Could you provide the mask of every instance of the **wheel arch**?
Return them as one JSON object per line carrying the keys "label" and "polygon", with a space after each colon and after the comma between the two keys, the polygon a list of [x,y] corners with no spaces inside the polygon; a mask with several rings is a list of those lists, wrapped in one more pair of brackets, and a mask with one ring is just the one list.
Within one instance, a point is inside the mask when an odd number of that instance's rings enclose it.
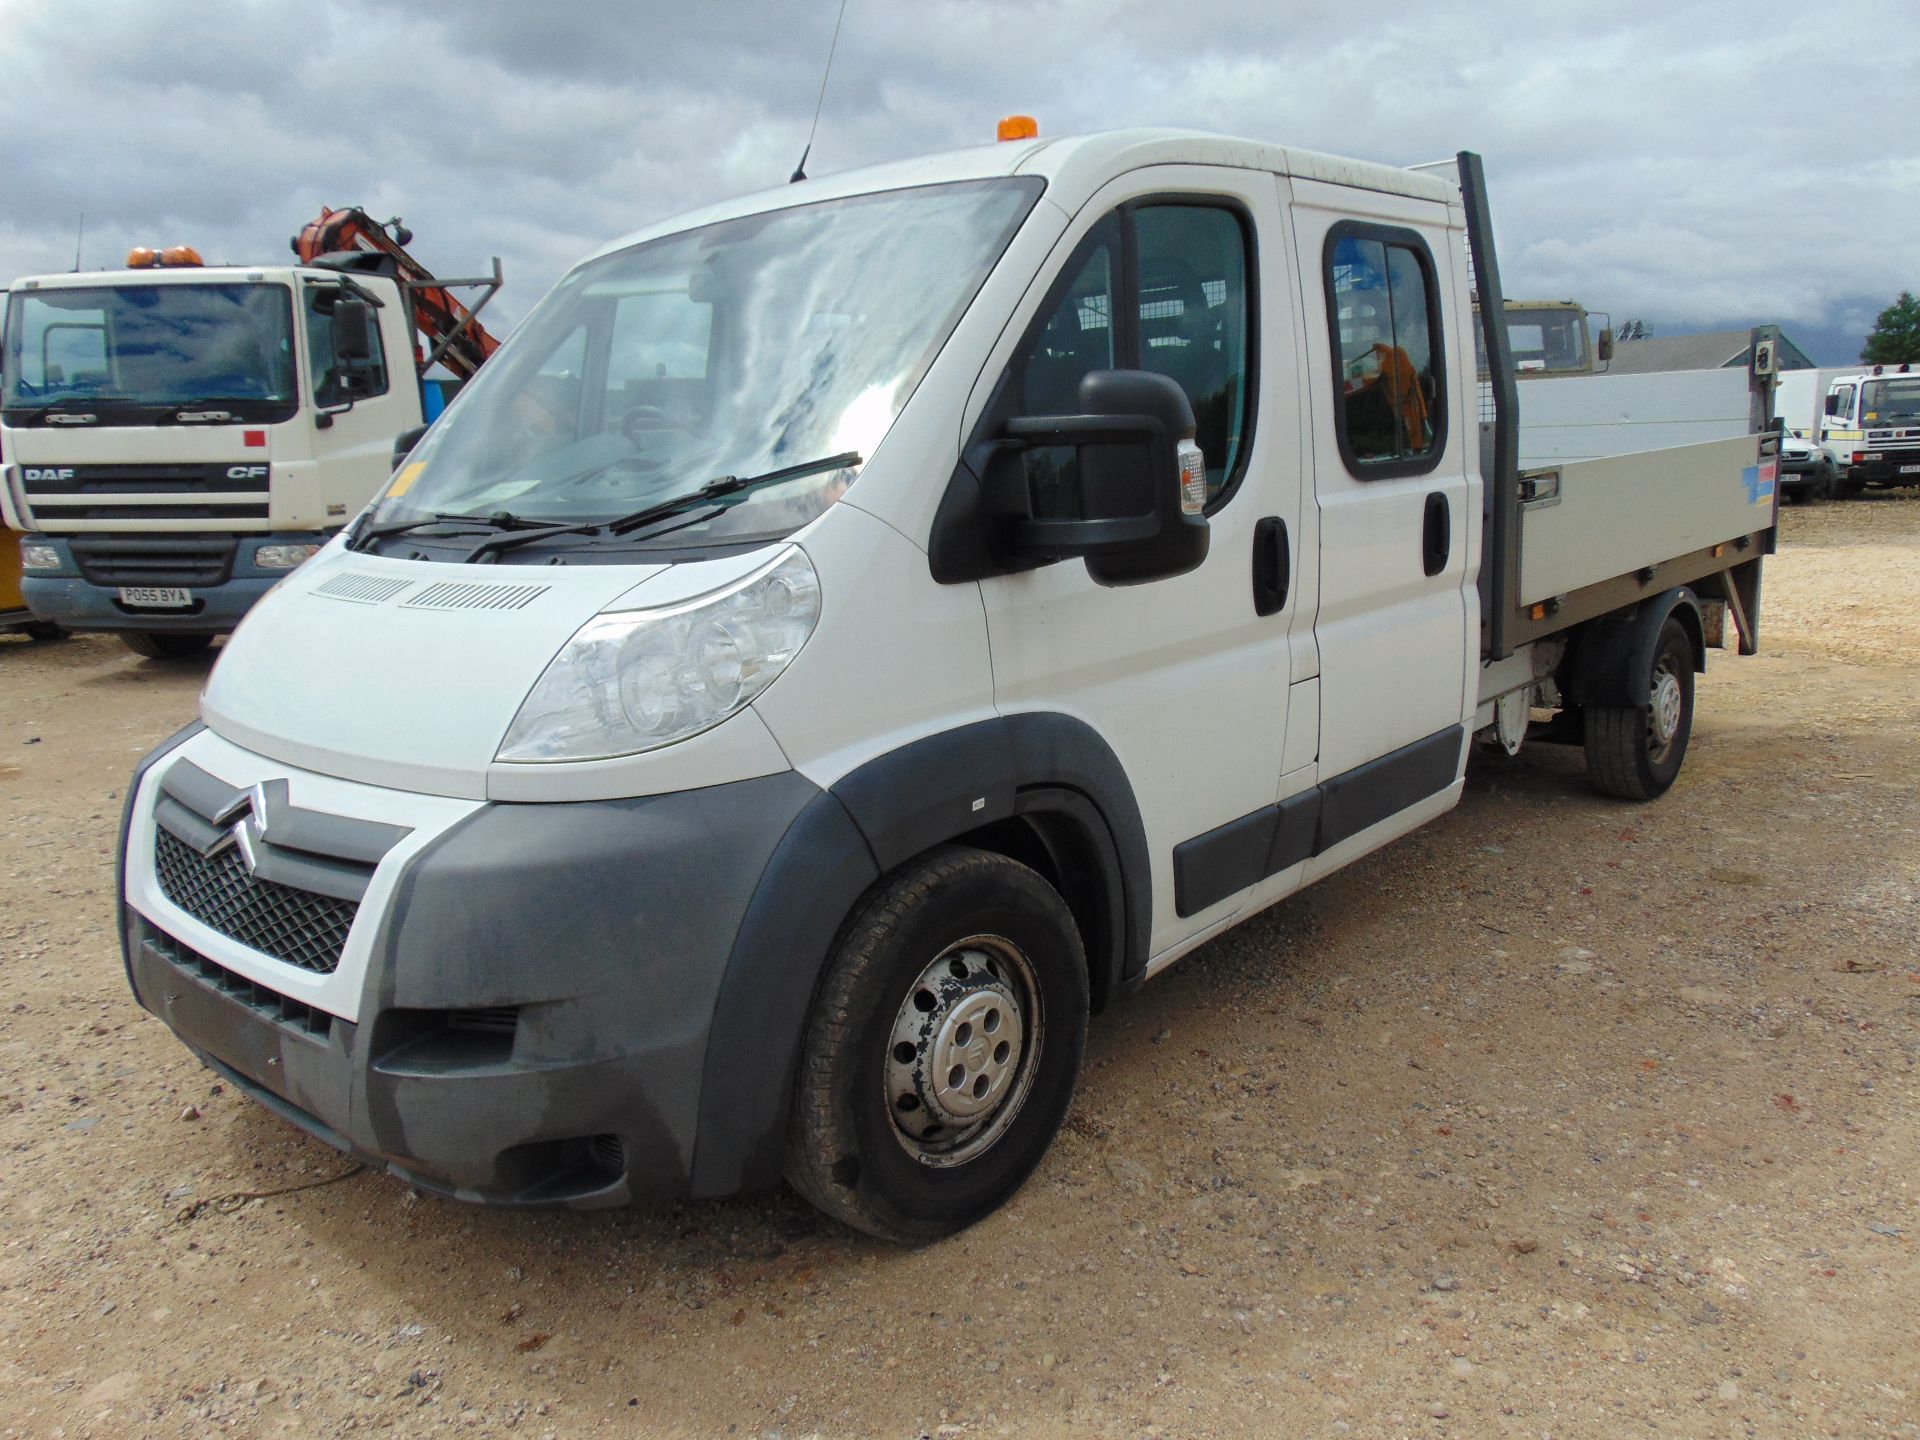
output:
{"label": "wheel arch", "polygon": [[1105,739],[1083,721],[1053,712],[1029,712],[984,720],[920,739],[859,765],[808,804],[779,843],[739,928],[712,1017],[703,1074],[691,1192],[697,1197],[770,1187],[781,1175],[794,1071],[813,993],[841,925],[867,890],[885,875],[942,844],[969,844],[1029,864],[1060,892],[1079,926],[1088,957],[1090,998],[1096,1011],[1144,979],[1152,900],[1147,837],[1127,774]]}
{"label": "wheel arch", "polygon": [[1661,632],[1669,618],[1677,618],[1690,639],[1696,673],[1705,673],[1705,629],[1699,599],[1691,587],[1681,586],[1644,600],[1630,609],[1597,618],[1579,629],[1566,657],[1562,692],[1568,702],[1579,707],[1600,706],[1646,708],[1649,697],[1644,683]]}

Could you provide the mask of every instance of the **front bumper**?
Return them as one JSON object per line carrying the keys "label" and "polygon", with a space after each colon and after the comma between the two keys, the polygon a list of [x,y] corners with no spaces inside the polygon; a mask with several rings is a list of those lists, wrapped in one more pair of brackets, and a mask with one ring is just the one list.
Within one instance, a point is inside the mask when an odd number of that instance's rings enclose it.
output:
{"label": "front bumper", "polygon": [[1851,480],[1880,485],[1920,485],[1920,448],[1900,450],[1887,448],[1873,452],[1879,455],[1880,459],[1855,461],[1848,471]]}
{"label": "front bumper", "polygon": [[[245,534],[230,538],[231,559],[217,569],[218,579],[211,581],[188,574],[169,574],[163,569],[115,577],[120,582],[155,588],[189,589],[193,601],[185,608],[130,607],[120,600],[120,584],[89,579],[67,535],[34,534],[33,541],[55,547],[62,561],[57,571],[27,572],[22,579],[22,595],[35,616],[78,632],[127,630],[174,633],[224,633],[234,629],[252,606],[291,571],[257,567],[252,558],[262,545],[322,544],[327,537],[315,532]],[[177,537],[130,535],[118,538],[131,542]],[[78,537],[97,543],[100,536]],[[180,536],[190,542],[204,537]]]}
{"label": "front bumper", "polygon": [[[405,794],[287,769],[201,730],[147,763],[133,794],[121,860],[125,957],[135,996],[202,1058],[276,1113],[332,1144],[436,1193],[499,1204],[565,1203],[579,1208],[727,1191],[776,1177],[788,1071],[804,1007],[779,1006],[762,1038],[768,1071],[755,1090],[768,1104],[737,1106],[725,1094],[739,1076],[710,1077],[710,1048],[725,986],[741,986],[744,922],[803,810],[829,799],[793,772],[697,791],[603,803],[487,804]],[[216,914],[154,862],[160,831],[222,849],[221,828],[181,818],[181,796],[205,819],[262,819],[248,794],[278,796],[252,842],[259,878],[314,859],[289,842],[352,851],[358,843],[341,825],[404,832],[373,864],[334,967],[322,974],[269,953],[283,937]],[[781,885],[781,903],[845,904],[843,895]],[[818,925],[777,926],[795,945],[817,944]],[[712,1150],[701,1180],[695,1140]]]}

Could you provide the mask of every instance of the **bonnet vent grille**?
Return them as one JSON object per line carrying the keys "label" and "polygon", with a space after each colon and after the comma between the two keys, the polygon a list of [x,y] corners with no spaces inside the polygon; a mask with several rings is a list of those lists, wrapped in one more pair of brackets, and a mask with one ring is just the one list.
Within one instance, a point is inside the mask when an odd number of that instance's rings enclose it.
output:
{"label": "bonnet vent grille", "polygon": [[313,593],[320,596],[358,603],[377,605],[389,599],[412,584],[412,580],[367,574],[349,572],[335,576],[316,588]]}
{"label": "bonnet vent grille", "polygon": [[436,582],[402,603],[404,608],[443,610],[516,610],[525,607],[552,587],[543,585],[508,585],[468,582]]}

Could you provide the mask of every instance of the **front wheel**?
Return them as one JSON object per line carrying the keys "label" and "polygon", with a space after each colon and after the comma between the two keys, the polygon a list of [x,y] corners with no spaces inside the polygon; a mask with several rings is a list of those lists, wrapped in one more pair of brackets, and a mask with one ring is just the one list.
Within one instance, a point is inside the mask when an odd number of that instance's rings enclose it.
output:
{"label": "front wheel", "polygon": [[121,631],[120,637],[125,645],[137,655],[149,659],[185,659],[203,654],[211,645],[214,637],[206,634],[163,632]]}
{"label": "front wheel", "polygon": [[1689,744],[1694,705],[1695,654],[1690,636],[1678,620],[1669,616],[1659,634],[1646,682],[1649,696],[1644,706],[1592,707],[1586,712],[1585,747],[1590,779],[1600,791],[1619,798],[1646,801],[1664,794],[1677,778]]}
{"label": "front wheel", "polygon": [[1089,1000],[1086,959],[1073,917],[1057,892],[1029,867],[991,852],[952,845],[933,852],[876,883],[840,932],[808,1020],[791,1121],[787,1174],[794,1187],[818,1208],[856,1228],[888,1240],[921,1244],[963,1229],[1003,1204],[1035,1170],[1066,1116],[1084,1051]]}

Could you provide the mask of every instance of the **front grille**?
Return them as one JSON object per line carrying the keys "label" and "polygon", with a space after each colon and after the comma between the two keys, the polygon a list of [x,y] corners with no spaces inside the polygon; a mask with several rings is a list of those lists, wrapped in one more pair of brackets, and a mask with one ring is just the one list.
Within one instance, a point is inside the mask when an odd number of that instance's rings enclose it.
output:
{"label": "front grille", "polygon": [[156,829],[155,866],[159,886],[173,903],[209,927],[261,953],[314,973],[331,974],[336,968],[358,907],[356,902],[333,898],[259,878],[249,871],[236,846],[206,857],[165,829]]}
{"label": "front grille", "polygon": [[238,542],[237,537],[188,535],[142,536],[76,536],[68,544],[84,578],[92,584],[108,587],[129,586],[212,586],[225,583],[231,574]]}
{"label": "front grille", "polygon": [[95,495],[121,495],[128,496],[244,493],[267,491],[269,482],[265,464],[255,462],[241,465],[216,464],[94,465],[51,467],[28,467],[23,484],[30,498]]}
{"label": "front grille", "polygon": [[272,1022],[305,1035],[323,1039],[330,1034],[334,1016],[240,975],[161,931],[148,928],[146,944],[175,967]]}

